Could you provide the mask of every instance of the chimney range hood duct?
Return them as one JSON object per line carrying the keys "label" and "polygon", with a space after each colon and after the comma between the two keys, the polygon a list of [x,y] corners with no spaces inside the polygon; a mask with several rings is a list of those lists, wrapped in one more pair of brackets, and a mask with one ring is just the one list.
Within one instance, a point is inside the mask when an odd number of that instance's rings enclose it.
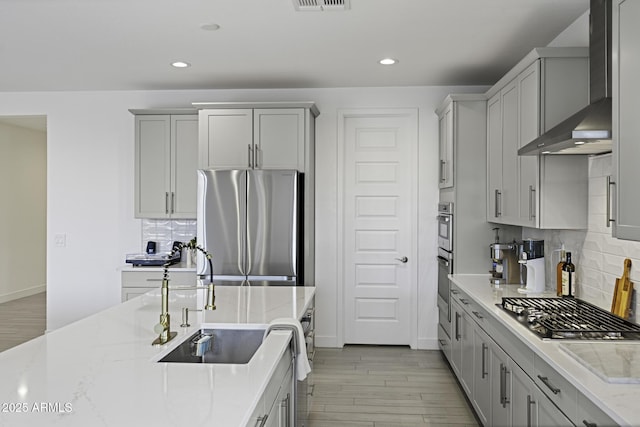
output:
{"label": "chimney range hood duct", "polygon": [[610,152],[612,144],[611,71],[611,0],[590,0],[589,56],[590,104],[523,147],[518,151],[518,155],[557,154],[598,154]]}

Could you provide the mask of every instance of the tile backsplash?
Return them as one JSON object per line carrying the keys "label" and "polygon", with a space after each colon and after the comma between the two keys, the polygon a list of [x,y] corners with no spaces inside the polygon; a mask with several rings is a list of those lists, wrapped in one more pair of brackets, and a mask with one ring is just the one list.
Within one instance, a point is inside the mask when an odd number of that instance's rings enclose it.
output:
{"label": "tile backsplash", "polygon": [[[612,237],[612,229],[607,227],[606,216],[607,199],[606,177],[612,174],[612,154],[589,157],[589,184],[588,229],[584,231],[554,230],[541,230],[523,229],[523,238],[545,238],[545,264],[547,284],[555,286],[555,267],[559,260],[559,252],[552,252],[564,244],[566,250],[572,252],[573,262],[576,266],[576,296],[605,309],[610,310],[616,278],[622,276],[624,258],[630,258],[632,262],[630,276],[635,288],[640,287],[640,242],[622,240]],[[635,292],[632,301],[632,321],[638,321],[640,307]]]}
{"label": "tile backsplash", "polygon": [[142,219],[142,252],[145,249],[148,241],[154,241],[158,243],[157,252],[170,252],[174,241],[188,242],[196,236],[196,220],[181,220],[147,219]]}

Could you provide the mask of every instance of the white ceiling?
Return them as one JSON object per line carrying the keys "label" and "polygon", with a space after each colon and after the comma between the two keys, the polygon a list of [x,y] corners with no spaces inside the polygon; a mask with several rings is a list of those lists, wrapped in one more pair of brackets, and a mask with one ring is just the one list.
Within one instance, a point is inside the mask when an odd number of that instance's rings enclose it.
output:
{"label": "white ceiling", "polygon": [[[0,0],[0,91],[198,89],[249,88],[293,88],[458,85],[491,85],[534,47],[545,46],[589,8],[589,0],[352,0],[348,11],[296,12],[292,0]],[[398,65],[383,67],[376,60],[387,56],[399,59]],[[176,69],[168,65],[177,59],[193,64],[190,68]],[[203,31],[200,26],[209,23],[221,25],[218,31]]]}

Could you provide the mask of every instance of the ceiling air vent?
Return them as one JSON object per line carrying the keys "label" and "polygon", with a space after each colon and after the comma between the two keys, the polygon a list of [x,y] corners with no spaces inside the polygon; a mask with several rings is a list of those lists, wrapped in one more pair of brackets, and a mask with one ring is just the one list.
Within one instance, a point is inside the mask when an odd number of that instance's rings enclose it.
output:
{"label": "ceiling air vent", "polygon": [[293,0],[294,6],[297,11],[343,11],[349,9],[350,4],[350,0]]}

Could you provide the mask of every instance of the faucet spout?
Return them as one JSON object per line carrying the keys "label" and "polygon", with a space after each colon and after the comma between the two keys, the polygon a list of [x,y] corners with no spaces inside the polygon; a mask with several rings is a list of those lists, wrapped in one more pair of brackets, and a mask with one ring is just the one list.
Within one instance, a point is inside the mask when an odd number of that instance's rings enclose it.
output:
{"label": "faucet spout", "polygon": [[[159,336],[151,343],[155,346],[164,344],[168,342],[176,336],[178,332],[171,332],[169,308],[169,284],[168,273],[170,262],[164,263],[163,277],[161,291],[162,302],[161,303],[161,311],[159,323],[155,325],[154,330]],[[205,310],[215,310],[215,292],[213,280],[207,285],[207,301],[205,306]],[[171,259],[178,252],[182,250],[185,244],[176,242],[173,247],[169,258]],[[211,254],[205,250],[200,246],[195,246],[195,248],[204,254],[211,268]],[[183,324],[187,325],[189,320],[183,320]]]}

